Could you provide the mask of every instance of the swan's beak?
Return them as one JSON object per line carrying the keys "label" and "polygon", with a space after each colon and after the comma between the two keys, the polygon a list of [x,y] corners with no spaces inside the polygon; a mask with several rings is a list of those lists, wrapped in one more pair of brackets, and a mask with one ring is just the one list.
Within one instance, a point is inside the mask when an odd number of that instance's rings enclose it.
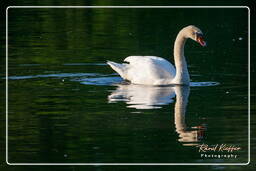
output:
{"label": "swan's beak", "polygon": [[204,39],[202,35],[198,35],[196,40],[200,45],[204,47],[208,45],[207,44]]}

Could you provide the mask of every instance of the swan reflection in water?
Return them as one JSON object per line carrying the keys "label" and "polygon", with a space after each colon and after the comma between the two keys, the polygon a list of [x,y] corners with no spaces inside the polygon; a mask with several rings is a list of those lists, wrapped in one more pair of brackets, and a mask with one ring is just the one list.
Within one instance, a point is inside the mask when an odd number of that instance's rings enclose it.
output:
{"label": "swan reflection in water", "polygon": [[176,94],[176,100],[174,112],[174,120],[176,131],[179,136],[178,141],[187,146],[196,146],[202,140],[204,136],[205,126],[200,125],[192,127],[187,127],[185,120],[186,107],[188,102],[188,99],[190,91],[190,86],[182,86],[178,85],[172,86],[153,86],[137,85],[133,84],[125,85],[120,84],[108,97],[109,102],[111,103],[120,101],[124,101],[126,103],[128,108],[144,109],[148,109],[161,108],[161,105],[166,105],[174,102],[173,98],[174,98]]}

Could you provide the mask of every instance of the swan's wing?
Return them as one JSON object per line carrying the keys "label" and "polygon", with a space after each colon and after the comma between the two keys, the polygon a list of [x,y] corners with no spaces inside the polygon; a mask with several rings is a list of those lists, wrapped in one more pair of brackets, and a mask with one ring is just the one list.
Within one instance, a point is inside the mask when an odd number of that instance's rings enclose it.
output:
{"label": "swan's wing", "polygon": [[165,70],[169,72],[175,76],[176,69],[175,68],[170,62],[163,58],[155,56],[129,56],[123,60],[126,62],[129,62],[131,66],[139,66],[143,65],[145,67],[146,64],[150,64],[148,65],[150,66],[154,65],[153,66],[158,68],[159,70],[161,66],[162,70]]}
{"label": "swan's wing", "polygon": [[159,57],[153,56],[130,56],[124,59],[124,61],[129,63],[129,67],[127,71],[127,78],[132,82],[138,84],[168,84],[175,76],[176,71],[174,67],[171,63],[164,59]]}

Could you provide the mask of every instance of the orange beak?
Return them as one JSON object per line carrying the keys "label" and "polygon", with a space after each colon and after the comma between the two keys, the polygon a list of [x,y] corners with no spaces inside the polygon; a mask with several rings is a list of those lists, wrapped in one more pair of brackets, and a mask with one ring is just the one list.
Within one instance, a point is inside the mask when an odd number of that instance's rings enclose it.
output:
{"label": "orange beak", "polygon": [[204,40],[204,39],[202,35],[198,35],[196,40],[201,46],[205,47],[207,44]]}

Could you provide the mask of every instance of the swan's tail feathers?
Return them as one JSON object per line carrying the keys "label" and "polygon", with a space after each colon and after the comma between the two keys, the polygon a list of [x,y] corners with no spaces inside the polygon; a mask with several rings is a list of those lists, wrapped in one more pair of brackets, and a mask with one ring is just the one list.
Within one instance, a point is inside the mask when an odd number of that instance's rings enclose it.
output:
{"label": "swan's tail feathers", "polygon": [[126,76],[126,68],[127,70],[126,64],[121,64],[110,61],[107,61],[107,64],[111,66],[111,68],[117,72],[123,79],[127,79]]}

